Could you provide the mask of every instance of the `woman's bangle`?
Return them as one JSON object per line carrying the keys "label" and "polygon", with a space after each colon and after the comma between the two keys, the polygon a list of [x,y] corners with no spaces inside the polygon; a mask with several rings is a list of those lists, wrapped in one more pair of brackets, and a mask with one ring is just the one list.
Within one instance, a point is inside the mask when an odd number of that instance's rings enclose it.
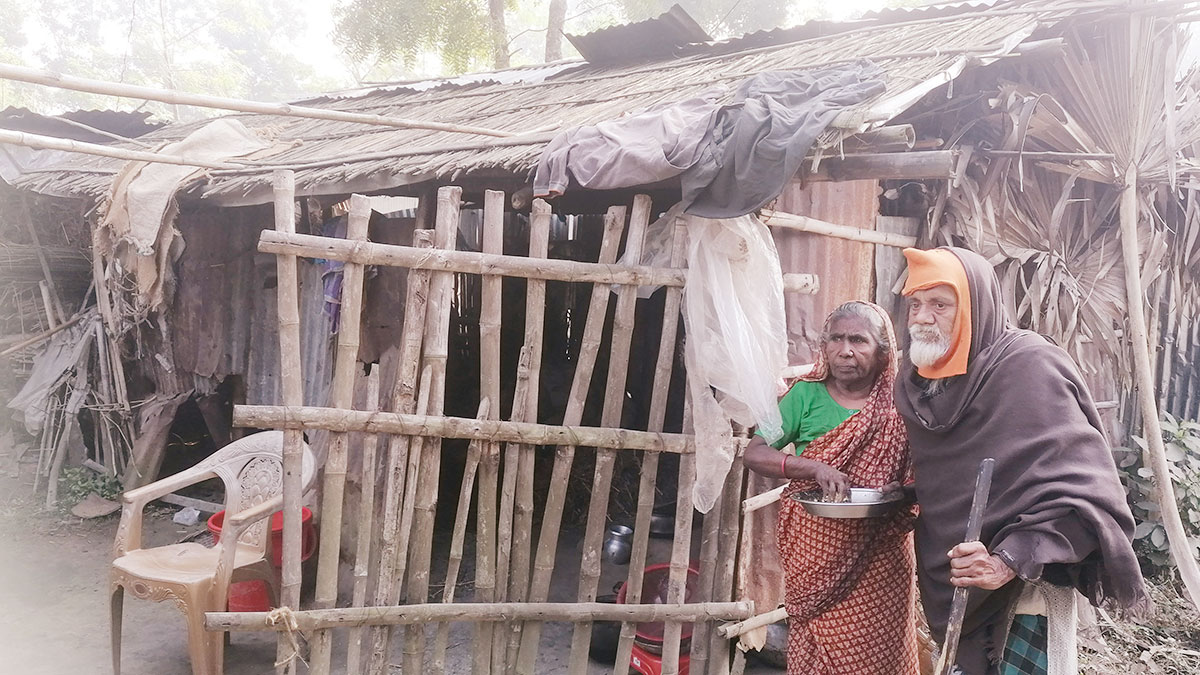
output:
{"label": "woman's bangle", "polygon": [[785,451],[782,455],[781,466],[781,475],[783,478],[787,478],[786,471],[786,465],[788,457],[787,453]]}

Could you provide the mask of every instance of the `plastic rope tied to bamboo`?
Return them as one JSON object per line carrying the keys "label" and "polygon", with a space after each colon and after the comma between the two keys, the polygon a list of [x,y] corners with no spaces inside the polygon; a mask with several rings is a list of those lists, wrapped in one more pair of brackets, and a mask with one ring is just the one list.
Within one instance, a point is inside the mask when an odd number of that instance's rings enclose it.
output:
{"label": "plastic rope tied to bamboo", "polygon": [[755,425],[770,443],[782,435],[775,385],[787,361],[787,349],[782,276],[778,255],[768,229],[753,215],[717,220],[685,215],[677,205],[649,227],[644,264],[660,267],[669,266],[671,231],[677,218],[683,218],[689,234],[688,269],[684,292],[685,354],[696,441],[696,481],[693,492],[695,508],[706,514],[718,498],[736,450],[730,420],[747,427]]}

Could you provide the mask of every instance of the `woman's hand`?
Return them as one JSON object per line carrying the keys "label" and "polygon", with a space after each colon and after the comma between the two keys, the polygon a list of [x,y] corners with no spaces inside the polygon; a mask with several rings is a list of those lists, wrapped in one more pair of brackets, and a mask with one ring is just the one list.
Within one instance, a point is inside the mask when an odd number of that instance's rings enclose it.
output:
{"label": "woman's hand", "polygon": [[825,500],[835,502],[845,501],[848,497],[850,485],[848,477],[843,473],[827,465],[813,461],[813,478],[821,488]]}
{"label": "woman's hand", "polygon": [[992,590],[999,588],[1015,578],[1016,573],[997,556],[989,554],[986,547],[978,541],[960,543],[948,552],[951,568],[951,582],[954,586],[967,587],[976,587]]}
{"label": "woman's hand", "polygon": [[894,500],[911,502],[915,501],[915,492],[911,484],[903,484],[898,481],[894,481],[889,483],[881,488],[882,497],[886,501]]}

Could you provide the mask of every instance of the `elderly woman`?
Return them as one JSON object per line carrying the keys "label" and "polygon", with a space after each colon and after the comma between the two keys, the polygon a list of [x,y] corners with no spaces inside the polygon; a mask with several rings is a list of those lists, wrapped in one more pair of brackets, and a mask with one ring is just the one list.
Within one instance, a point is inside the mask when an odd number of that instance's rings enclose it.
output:
{"label": "elderly woman", "polygon": [[[904,426],[893,404],[892,391],[896,369],[894,331],[883,309],[867,302],[850,302],[837,307],[826,321],[814,370],[793,386],[780,402],[785,435],[772,446],[756,435],[745,451],[745,465],[761,475],[791,479],[782,501],[777,537],[785,584],[785,606],[789,616],[788,667],[789,675],[915,675],[918,671],[915,619],[914,557],[910,533],[914,516],[912,506],[899,507],[889,516],[860,519],[830,519],[810,515],[788,495],[819,488],[828,499],[844,500],[850,486],[895,489],[894,483],[909,481],[911,468]],[[795,454],[783,449],[794,444]]]}

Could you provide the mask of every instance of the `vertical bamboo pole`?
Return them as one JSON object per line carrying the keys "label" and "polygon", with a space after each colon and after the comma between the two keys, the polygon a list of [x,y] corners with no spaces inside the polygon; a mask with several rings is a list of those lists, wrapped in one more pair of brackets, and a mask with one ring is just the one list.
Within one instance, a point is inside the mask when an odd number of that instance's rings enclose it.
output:
{"label": "vertical bamboo pole", "polygon": [[[422,603],[427,600],[432,550],[432,535],[440,472],[441,452],[441,439],[428,439],[421,447],[421,468],[414,505],[413,533],[411,538],[407,598],[409,603]],[[429,415],[440,416],[444,410],[446,365],[448,353],[449,323],[455,274],[448,272],[436,272],[431,275],[429,302],[427,309],[424,362],[432,368],[429,389]],[[460,215],[461,187],[447,186],[438,189],[435,234],[435,247],[450,250],[455,247]],[[424,626],[417,624],[406,628],[404,668],[405,673],[421,673],[424,652]]]}
{"label": "vertical bamboo pole", "polygon": [[47,325],[48,329],[53,329],[63,323],[58,314],[50,294],[50,288],[46,281],[42,280],[38,284],[47,320]]}
{"label": "vertical bamboo pole", "polygon": [[[500,447],[498,442],[486,441],[481,460],[476,531],[476,580],[475,599],[480,602],[492,602],[496,600],[497,495]],[[473,675],[492,673],[494,625],[490,622],[476,624],[472,666]]]}
{"label": "vertical bamboo pole", "polygon": [[[558,446],[544,509],[530,585],[528,602],[546,602],[555,562],[567,487],[575,450],[575,446]],[[564,415],[564,425],[572,426],[580,424],[605,321],[610,291],[606,285],[594,283],[572,385]],[[615,262],[624,222],[625,207],[609,207],[606,216],[598,262],[609,265]],[[522,675],[534,675],[541,632],[541,623],[531,622],[523,627],[516,671]]]}
{"label": "vertical bamboo pole", "polygon": [[[738,515],[740,510],[743,475],[742,457],[738,455],[734,460],[729,472],[721,499],[720,534],[718,538],[718,553],[715,563],[717,567],[714,583],[714,600],[728,599],[732,596],[732,592],[740,526]],[[730,640],[715,637],[710,655],[709,672],[712,675],[724,675],[729,673]],[[735,425],[735,436],[740,429]]]}
{"label": "vertical bamboo pole", "polygon": [[[94,326],[96,359],[100,375],[99,387],[92,393],[103,397],[102,402],[107,404],[113,401],[112,377],[109,360],[109,352],[107,346],[107,341],[102,322],[96,322]],[[118,476],[120,469],[117,465],[118,453],[112,439],[111,422],[105,410],[100,410],[95,416],[99,431],[97,440],[102,441],[96,445],[103,450],[102,463],[112,476]]]}
{"label": "vertical bamboo pole", "polygon": [[[607,515],[612,473],[616,455],[614,450],[597,448],[595,470],[588,516],[583,542],[578,598],[581,603],[595,601],[600,573],[600,550],[607,522]],[[638,289],[634,286],[623,286],[618,289],[610,346],[609,369],[601,425],[606,428],[620,428],[628,371],[630,348]],[[651,199],[645,195],[637,195],[633,202],[624,256],[631,266],[640,262],[645,232],[650,217]],[[591,622],[580,622],[575,625],[568,669],[570,675],[582,675],[586,672],[591,634]]]}
{"label": "vertical bamboo pole", "polygon": [[[530,547],[533,524],[533,478],[535,466],[534,445],[517,445],[517,478],[508,599],[512,602],[525,602],[528,595],[531,551]],[[545,315],[546,284],[544,280],[529,279],[527,283],[526,300],[525,344],[522,359],[528,354],[528,368],[524,388],[519,373],[511,420],[537,422]],[[552,207],[542,199],[535,199],[531,209],[528,257],[533,258],[547,258]],[[505,675],[514,675],[519,651],[522,624],[518,622],[502,625],[501,633],[508,632],[505,660]]]}
{"label": "vertical bamboo pole", "polygon": [[[685,602],[690,558],[693,510],[692,489],[695,482],[695,454],[680,455],[674,538],[671,558],[667,600],[668,604]],[[662,675],[678,675],[679,671],[680,646],[682,627],[681,623],[668,621],[664,626]]]}
{"label": "vertical bamboo pole", "polygon": [[[314,609],[329,609],[336,605],[341,543],[343,506],[348,458],[347,448],[349,436],[344,433],[332,433],[324,471],[317,573]],[[329,407],[341,409],[352,407],[354,383],[360,339],[361,315],[363,288],[363,268],[362,264],[346,262],[344,266],[340,310],[340,319]],[[371,213],[370,198],[356,194],[351,196],[346,239],[356,241],[366,241]],[[316,631],[312,644],[309,667],[312,675],[327,675],[330,667],[332,633],[328,630]]]}
{"label": "vertical bamboo pole", "polygon": [[[655,367],[647,431],[663,431],[676,348],[682,292],[682,288],[670,287],[665,290],[663,318],[660,342]],[[626,598],[641,598],[644,569],[648,550],[650,523],[655,499],[660,452],[644,452],[642,460],[639,494],[626,590]],[[628,622],[622,624],[615,664],[629,664],[636,630],[636,623]],[[686,261],[687,230],[685,225],[678,224],[674,227],[671,266],[677,268],[683,267]]]}
{"label": "vertical bamboo pole", "polygon": [[[477,533],[476,600],[480,602],[501,601],[505,600],[512,532],[513,493],[510,483],[515,485],[515,461],[511,467],[506,466],[504,488],[501,492],[499,510],[496,502],[499,465],[499,444],[487,443],[481,472],[477,518]],[[480,334],[480,393],[494,401],[492,419],[502,419],[500,396],[502,298],[502,276],[484,275],[481,281]],[[505,194],[501,191],[486,190],[484,201],[482,248],[483,253],[503,254]],[[476,624],[476,674],[503,667],[505,641],[498,639],[493,622]],[[515,445],[508,444],[508,453],[515,453]]]}
{"label": "vertical bamboo pole", "polygon": [[[477,470],[479,465],[483,441],[473,439],[469,445],[465,464],[448,559],[443,598],[443,603],[454,603],[458,576],[463,556],[463,547],[472,494]],[[434,651],[429,672],[434,675],[440,675],[445,672],[445,656],[448,643],[450,622],[439,622],[434,643]],[[478,408],[477,419],[487,419],[490,411],[490,400],[483,397]]]}
{"label": "vertical bamboo pole", "polygon": [[68,320],[63,308],[60,294],[54,280],[48,260],[42,247],[37,229],[33,221],[32,214],[23,192],[18,198],[17,203],[21,212],[20,216],[30,236],[33,247],[42,269],[45,287],[42,292],[44,296],[49,298],[49,306],[54,308],[53,314],[57,320],[51,327]]}
{"label": "vertical bamboo pole", "polygon": [[1137,235],[1138,208],[1137,201],[1137,168],[1131,163],[1127,170],[1120,203],[1120,222],[1131,345],[1134,361],[1138,397],[1143,420],[1143,436],[1147,442],[1158,502],[1169,544],[1193,607],[1200,609],[1200,571],[1180,518],[1164,446],[1153,381],[1153,374],[1143,306],[1144,294],[1140,270],[1140,256]]}
{"label": "vertical bamboo pole", "polygon": [[[410,436],[388,436],[388,461],[382,510],[383,520],[380,536],[381,546],[374,604],[378,606],[398,604],[403,574],[399,570],[406,548],[398,546],[402,508],[411,502],[404,499],[411,446],[417,445]],[[417,374],[420,367],[430,275],[428,270],[410,270],[407,275],[405,314],[401,337],[401,350],[396,374],[392,388],[390,406],[392,412],[413,413],[417,408]],[[392,627],[375,626],[371,630],[371,654],[367,670],[372,675],[384,675]],[[429,249],[432,245],[432,230],[417,230],[414,234],[414,247]]]}
{"label": "vertical bamboo pole", "polygon": [[[711,601],[714,596],[715,577],[717,576],[717,565],[722,507],[721,495],[713,507],[704,517],[699,557],[701,562],[697,587],[697,594],[702,601]],[[709,622],[702,622],[695,625],[690,651],[689,672],[699,675],[707,675],[709,671],[709,655],[712,650],[712,641],[719,638]]]}
{"label": "vertical bamboo pole", "polygon": [[[299,609],[301,577],[300,554],[301,550],[302,466],[302,450],[303,436],[301,430],[284,430],[283,465],[283,513],[281,606]],[[303,406],[298,273],[296,256],[279,254],[277,258],[277,307],[279,322],[282,397],[284,406]],[[295,180],[292,170],[280,170],[273,173],[275,228],[278,232],[292,234],[295,230]],[[278,638],[277,657],[277,673],[294,673],[296,655],[282,631]]]}
{"label": "vertical bamboo pole", "polygon": [[[378,434],[366,434],[363,438],[363,446],[360,479],[361,494],[358,510],[359,520],[353,577],[354,581],[351,606],[364,608],[370,574],[371,544],[374,536],[374,501],[376,485],[376,470]],[[362,673],[363,627],[355,627],[350,630],[346,666],[346,673]],[[380,370],[376,365],[367,378],[367,410],[380,411],[379,389]]]}

